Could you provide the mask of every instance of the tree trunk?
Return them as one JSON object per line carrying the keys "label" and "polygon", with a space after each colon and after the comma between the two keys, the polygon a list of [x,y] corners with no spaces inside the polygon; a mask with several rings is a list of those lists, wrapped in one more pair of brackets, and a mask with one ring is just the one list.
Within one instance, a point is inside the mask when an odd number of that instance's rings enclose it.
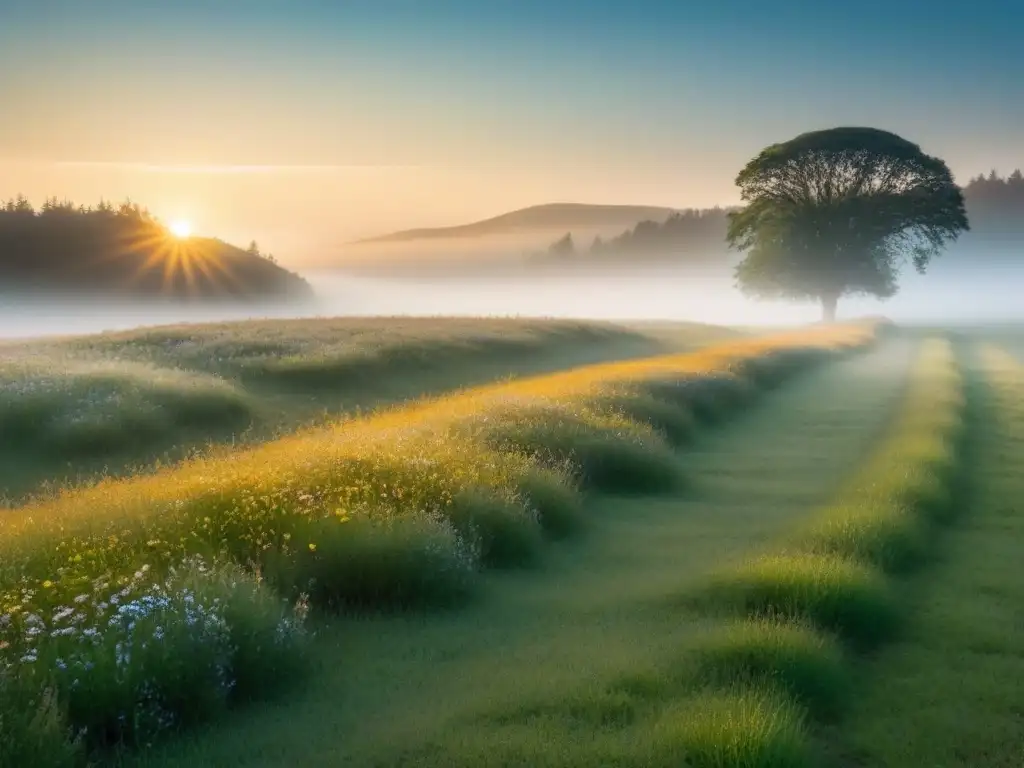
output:
{"label": "tree trunk", "polygon": [[835,322],[838,299],[839,295],[830,293],[821,295],[822,313],[822,318],[823,322],[830,323]]}

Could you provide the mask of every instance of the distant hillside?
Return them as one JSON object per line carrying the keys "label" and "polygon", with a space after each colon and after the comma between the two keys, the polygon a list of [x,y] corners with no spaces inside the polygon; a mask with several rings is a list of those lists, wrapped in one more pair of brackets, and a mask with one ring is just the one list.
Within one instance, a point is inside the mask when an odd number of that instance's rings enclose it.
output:
{"label": "distant hillside", "polygon": [[360,240],[358,244],[393,243],[454,238],[471,238],[507,235],[549,230],[564,230],[584,228],[628,228],[644,220],[664,221],[673,212],[672,208],[653,206],[623,205],[598,205],[571,203],[552,203],[528,207],[469,224],[446,227],[412,229]]}
{"label": "distant hillside", "polygon": [[[738,207],[678,211],[661,220],[644,220],[612,238],[595,237],[591,242],[571,230],[532,255],[532,263],[593,266],[612,261],[638,264],[651,260],[670,261],[679,264],[731,267],[732,261],[741,255],[728,252],[725,239],[728,226],[728,214]],[[1019,261],[1024,250],[1024,174],[1017,170],[1004,178],[993,172],[970,179],[963,189],[971,230],[948,249],[954,260],[963,254],[990,259],[997,255]]]}
{"label": "distant hillside", "polygon": [[578,245],[572,233],[568,233],[547,248],[534,254],[534,263],[581,263],[589,265],[626,259],[631,263],[651,262],[684,264],[689,266],[716,267],[727,266],[727,250],[725,240],[729,212],[739,209],[718,207],[710,209],[690,209],[673,213],[663,221],[644,220],[611,239],[595,237],[588,247]]}
{"label": "distant hillside", "polygon": [[132,297],[162,297],[180,299],[296,299],[312,297],[312,289],[304,279],[278,266],[271,257],[262,256],[254,244],[246,251],[213,238],[177,238],[145,210],[129,202],[116,207],[104,202],[93,208],[51,199],[38,212],[21,196],[0,206],[0,288],[10,290]]}

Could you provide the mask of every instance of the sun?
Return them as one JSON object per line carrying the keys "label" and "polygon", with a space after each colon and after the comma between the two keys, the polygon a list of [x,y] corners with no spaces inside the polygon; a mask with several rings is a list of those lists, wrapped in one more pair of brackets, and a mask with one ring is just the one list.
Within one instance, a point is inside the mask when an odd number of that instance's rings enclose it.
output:
{"label": "sun", "polygon": [[187,221],[183,220],[176,220],[170,223],[169,228],[170,232],[176,237],[181,238],[188,238],[192,232],[191,224]]}

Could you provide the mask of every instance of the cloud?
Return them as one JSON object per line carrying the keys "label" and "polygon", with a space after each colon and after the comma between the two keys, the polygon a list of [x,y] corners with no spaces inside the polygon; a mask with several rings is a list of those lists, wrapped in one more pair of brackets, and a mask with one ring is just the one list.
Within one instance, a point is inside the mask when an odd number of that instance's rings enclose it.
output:
{"label": "cloud", "polygon": [[50,165],[62,168],[103,168],[113,170],[124,170],[155,173],[194,174],[218,174],[303,173],[318,173],[351,170],[384,169],[389,170],[422,168],[427,167],[422,165],[394,164],[346,164],[342,165],[332,164],[158,164],[138,162],[72,161],[58,161]]}

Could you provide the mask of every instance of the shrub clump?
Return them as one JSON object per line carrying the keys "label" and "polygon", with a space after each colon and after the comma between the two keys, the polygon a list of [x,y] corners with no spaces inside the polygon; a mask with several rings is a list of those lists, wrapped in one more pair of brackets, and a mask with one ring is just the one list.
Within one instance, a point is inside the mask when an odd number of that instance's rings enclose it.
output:
{"label": "shrub clump", "polygon": [[305,592],[314,605],[332,609],[384,610],[450,606],[462,602],[470,595],[479,555],[448,520],[429,515],[375,516],[363,515],[318,521],[305,526],[265,559],[264,571],[268,579],[290,593]]}
{"label": "shrub clump", "polygon": [[695,675],[699,681],[708,685],[727,687],[738,685],[775,688],[790,696],[818,718],[831,719],[839,714],[847,696],[849,684],[843,651],[834,639],[804,623],[767,618],[756,618],[731,623],[705,635],[694,649]]}
{"label": "shrub clump", "polygon": [[779,617],[805,620],[822,629],[835,632],[855,645],[863,647],[872,646],[889,637],[896,627],[898,612],[894,595],[882,574],[868,566],[838,557],[812,554],[781,554],[761,557],[719,575],[710,586],[709,597],[721,606],[741,611],[755,617]]}
{"label": "shrub clump", "polygon": [[672,709],[658,725],[655,736],[658,763],[685,765],[691,768],[806,768],[813,763],[808,747],[805,719],[797,706],[772,691],[753,688],[710,690],[700,693],[681,707]]}
{"label": "shrub clump", "polygon": [[525,472],[518,484],[518,493],[525,506],[534,512],[541,527],[548,536],[557,539],[573,534],[585,526],[585,522],[581,497],[577,490],[565,482],[564,476],[554,471],[538,467]]}
{"label": "shrub clump", "polygon": [[665,492],[677,489],[681,483],[681,474],[675,455],[666,443],[651,427],[620,416],[599,413],[589,409],[555,405],[511,408],[481,424],[484,440],[495,450],[521,453],[534,458],[544,466],[555,468],[571,466],[578,481],[584,488],[609,492]]}
{"label": "shrub clump", "polygon": [[596,411],[609,413],[650,426],[673,447],[680,447],[690,442],[696,430],[696,420],[689,409],[679,404],[655,396],[649,392],[639,388],[595,397],[591,404]]}

